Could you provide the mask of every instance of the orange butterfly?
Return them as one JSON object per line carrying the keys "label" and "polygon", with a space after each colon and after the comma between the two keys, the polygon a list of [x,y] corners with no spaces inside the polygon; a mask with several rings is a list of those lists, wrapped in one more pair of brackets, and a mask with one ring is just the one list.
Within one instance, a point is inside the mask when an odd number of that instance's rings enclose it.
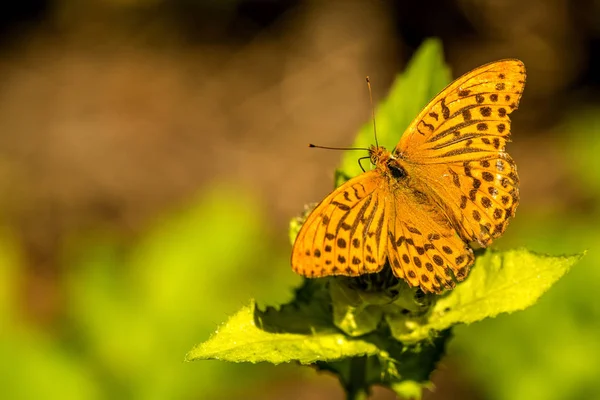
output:
{"label": "orange butterfly", "polygon": [[312,278],[334,275],[356,276],[380,271],[388,260],[395,276],[404,279],[411,286],[420,286],[423,291],[436,293],[455,287],[455,280],[463,281],[474,261],[474,256],[468,242],[476,242],[484,248],[503,234],[518,205],[519,196],[516,164],[504,150],[510,134],[510,113],[517,108],[523,91],[526,77],[524,63],[515,59],[507,59],[484,65],[458,78],[438,94],[421,112],[408,128],[392,153],[383,147],[370,146],[370,159],[375,168],[347,181],[325,198],[309,215],[298,234],[293,248],[291,262],[293,271]]}

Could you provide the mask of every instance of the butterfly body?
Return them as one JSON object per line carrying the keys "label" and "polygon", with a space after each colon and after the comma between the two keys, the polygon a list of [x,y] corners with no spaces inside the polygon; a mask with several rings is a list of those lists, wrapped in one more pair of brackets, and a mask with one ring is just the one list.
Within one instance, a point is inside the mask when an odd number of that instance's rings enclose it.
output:
{"label": "butterfly body", "polygon": [[369,147],[369,156],[374,168],[344,183],[325,198],[309,215],[297,236],[292,253],[292,269],[306,277],[319,277],[333,275],[356,276],[380,271],[387,262],[396,276],[428,292],[440,293],[466,277],[474,259],[470,243],[475,242],[484,248],[504,232],[509,218],[513,216],[518,203],[518,178],[514,161],[504,150],[510,130],[508,114],[517,108],[524,84],[525,72],[523,64],[517,60],[504,60],[482,66],[458,79],[437,95],[410,125],[393,152],[377,145]]}

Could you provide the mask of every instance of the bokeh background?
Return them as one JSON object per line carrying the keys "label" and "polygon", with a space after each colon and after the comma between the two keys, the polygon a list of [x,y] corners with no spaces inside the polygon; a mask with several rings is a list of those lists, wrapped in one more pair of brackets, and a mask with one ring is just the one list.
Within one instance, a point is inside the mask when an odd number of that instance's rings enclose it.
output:
{"label": "bokeh background", "polygon": [[[343,399],[335,378],[299,366],[233,365],[217,362],[183,363],[184,354],[253,296],[263,303],[286,301],[299,280],[289,269],[288,222],[309,202],[320,200],[332,187],[333,171],[342,154],[306,148],[307,142],[346,147],[371,113],[363,76],[371,75],[375,99],[380,99],[425,37],[440,37],[455,77],[481,64],[508,56],[523,59],[528,69],[527,85],[520,109],[513,115],[513,140],[508,149],[518,163],[523,195],[517,216],[496,248],[521,247],[557,255],[590,250],[583,260],[530,310],[456,329],[448,354],[432,377],[436,387],[425,399],[600,399],[600,157],[600,0],[459,0],[427,1],[207,0],[26,0],[4,6],[0,18],[0,386],[6,399]],[[376,389],[374,399],[393,399],[391,391]]]}

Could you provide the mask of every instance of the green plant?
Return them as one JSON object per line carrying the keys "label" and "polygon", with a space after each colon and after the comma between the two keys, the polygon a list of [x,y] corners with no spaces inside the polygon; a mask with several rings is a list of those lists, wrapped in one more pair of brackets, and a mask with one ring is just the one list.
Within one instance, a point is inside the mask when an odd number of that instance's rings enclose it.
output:
{"label": "green plant", "polygon": [[[468,278],[454,289],[441,295],[427,295],[393,278],[387,270],[373,276],[354,278],[331,278],[304,280],[291,302],[280,306],[261,309],[252,301],[233,316],[214,333],[210,339],[191,350],[185,359],[194,360],[216,359],[233,362],[269,362],[275,364],[294,361],[332,372],[338,376],[350,400],[367,398],[371,386],[377,384],[389,387],[402,397],[419,398],[423,388],[429,385],[429,376],[444,353],[453,326],[475,322],[504,313],[509,313],[529,307],[582,256],[551,257],[520,249],[507,251],[478,251],[476,262]],[[450,81],[450,73],[443,60],[439,41],[429,40],[419,50],[405,72],[398,78],[385,102],[378,107],[377,120],[380,130],[379,143],[391,149],[397,141],[397,132],[403,132],[410,121],[432,97]],[[342,179],[361,173],[354,154],[346,153],[336,179],[338,185]],[[370,124],[364,124],[354,146],[365,147],[371,143],[372,133]],[[293,240],[301,221],[293,220],[291,234]]]}

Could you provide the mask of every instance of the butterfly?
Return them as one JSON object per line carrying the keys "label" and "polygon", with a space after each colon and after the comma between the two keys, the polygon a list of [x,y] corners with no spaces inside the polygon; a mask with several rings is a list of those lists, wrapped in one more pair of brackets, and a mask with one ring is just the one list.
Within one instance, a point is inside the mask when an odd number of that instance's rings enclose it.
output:
{"label": "butterfly", "polygon": [[511,129],[509,114],[517,108],[523,91],[526,77],[524,64],[516,59],[506,59],[480,66],[457,79],[436,95],[407,128],[396,147],[391,152],[380,146],[371,146],[368,151],[373,168],[345,182],[320,202],[308,216],[297,235],[292,251],[291,264],[294,271],[307,277],[314,278],[335,275],[356,276],[379,272],[388,263],[396,277],[403,279],[412,287],[419,287],[426,292],[438,293],[455,287],[456,281],[464,280],[475,260],[471,243],[486,247],[503,234],[519,203],[519,180],[515,163],[505,150]]}

